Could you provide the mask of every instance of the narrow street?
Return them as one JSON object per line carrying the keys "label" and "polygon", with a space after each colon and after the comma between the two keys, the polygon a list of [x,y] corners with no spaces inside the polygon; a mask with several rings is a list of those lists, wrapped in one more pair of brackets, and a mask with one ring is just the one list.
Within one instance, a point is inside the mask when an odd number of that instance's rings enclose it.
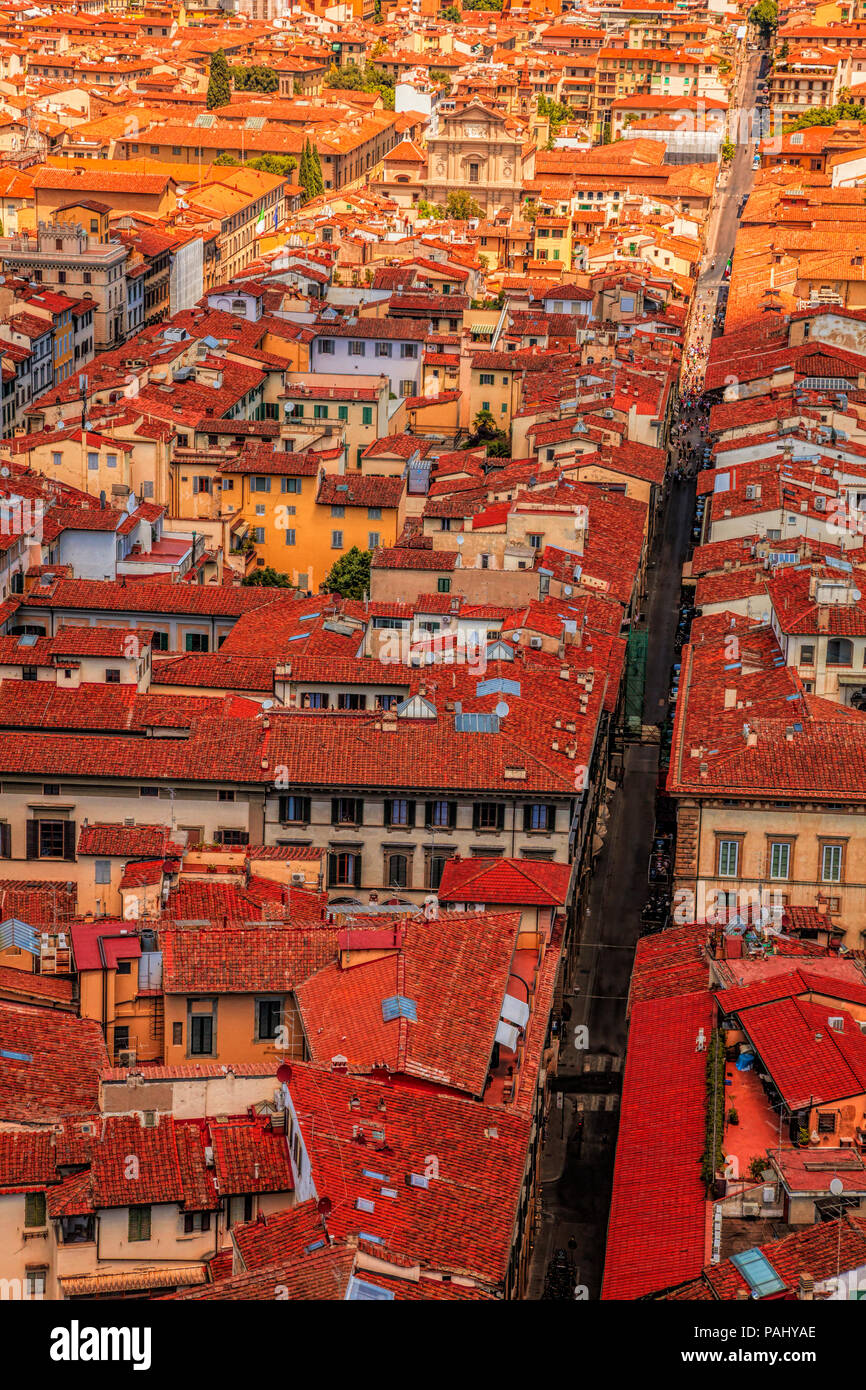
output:
{"label": "narrow street", "polygon": [[[623,783],[611,802],[608,836],[596,863],[590,896],[579,926],[580,944],[570,1023],[564,1026],[556,1088],[547,1125],[541,1161],[542,1215],[527,1297],[541,1299],[548,1261],[556,1248],[566,1248],[572,1239],[580,1297],[596,1300],[600,1295],[627,1036],[626,1004],[641,911],[648,895],[647,870],[654,828],[659,756],[658,744],[626,744]],[[695,502],[695,478],[670,483],[649,572],[646,611],[648,640],[643,723],[659,724],[666,716],[683,566],[690,538]],[[749,193],[754,179],[752,141],[739,145],[729,172],[717,191],[708,238],[705,266],[715,257],[716,271],[700,273],[696,288],[697,303],[708,307],[710,326],[738,228],[740,201]],[[740,79],[741,105],[753,111],[760,54],[750,55]],[[576,1028],[586,1028],[585,1047],[576,1048]],[[712,329],[703,336],[701,375]],[[698,347],[698,332],[690,340]]]}

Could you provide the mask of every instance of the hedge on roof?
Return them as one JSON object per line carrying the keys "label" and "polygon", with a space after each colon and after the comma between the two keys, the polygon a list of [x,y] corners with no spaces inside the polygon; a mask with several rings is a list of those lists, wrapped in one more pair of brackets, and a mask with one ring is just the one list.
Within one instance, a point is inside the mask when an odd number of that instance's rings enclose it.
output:
{"label": "hedge on roof", "polygon": [[706,1136],[704,1152],[701,1163],[701,1176],[709,1195],[717,1173],[724,1165],[725,1075],[725,1049],[722,1031],[713,1030],[707,1052],[706,1071]]}

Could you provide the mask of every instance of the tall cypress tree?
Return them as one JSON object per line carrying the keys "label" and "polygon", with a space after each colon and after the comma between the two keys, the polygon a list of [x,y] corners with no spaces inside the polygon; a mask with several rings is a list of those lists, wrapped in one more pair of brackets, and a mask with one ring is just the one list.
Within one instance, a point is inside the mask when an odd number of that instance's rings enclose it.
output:
{"label": "tall cypress tree", "polygon": [[230,102],[231,92],[230,71],[224,51],[221,47],[211,57],[206,103],[208,110],[227,106]]}
{"label": "tall cypress tree", "polygon": [[314,197],[324,193],[324,183],[319,153],[317,147],[310,142],[310,170],[315,189]]}

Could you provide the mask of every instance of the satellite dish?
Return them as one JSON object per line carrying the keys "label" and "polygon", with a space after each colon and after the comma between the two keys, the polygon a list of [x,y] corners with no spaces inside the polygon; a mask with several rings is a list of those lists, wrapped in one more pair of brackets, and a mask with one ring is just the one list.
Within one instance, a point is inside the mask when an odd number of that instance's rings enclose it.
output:
{"label": "satellite dish", "polygon": [[860,600],[862,595],[860,589],[854,589],[852,592],[852,596],[855,602]]}
{"label": "satellite dish", "polygon": [[464,543],[464,537],[461,535],[456,538],[456,544],[461,547]]}
{"label": "satellite dish", "polygon": [[289,1085],[292,1078],[292,1068],[287,1063],[283,1063],[277,1068],[276,1079],[283,1085]]}
{"label": "satellite dish", "polygon": [[332,1208],[331,1200],[327,1196],[323,1196],[317,1203],[317,1212],[322,1218],[326,1218],[330,1215]]}
{"label": "satellite dish", "polygon": [[262,702],[261,708],[263,711],[267,711],[273,708],[275,703],[273,699],[267,699]]}
{"label": "satellite dish", "polygon": [[8,467],[4,466],[0,469],[0,476],[5,478],[10,476],[10,471]]}
{"label": "satellite dish", "polygon": [[838,1177],[834,1177],[829,1184],[829,1189],[832,1195],[837,1197],[842,1195],[844,1188],[842,1181]]}
{"label": "satellite dish", "polygon": [[503,718],[508,715],[510,708],[506,702],[500,701],[495,708],[495,713],[498,717]]}

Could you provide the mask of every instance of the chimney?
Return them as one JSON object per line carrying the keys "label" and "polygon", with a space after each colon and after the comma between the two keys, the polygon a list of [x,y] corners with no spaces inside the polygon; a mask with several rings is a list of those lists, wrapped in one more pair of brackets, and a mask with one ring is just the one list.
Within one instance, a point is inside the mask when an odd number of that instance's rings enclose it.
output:
{"label": "chimney", "polygon": [[809,1301],[814,1301],[814,1278],[810,1273],[802,1272],[799,1277],[797,1293],[798,1300]]}
{"label": "chimney", "polygon": [[724,708],[728,709],[736,707],[737,697],[737,693],[736,688],[731,688],[729,687],[725,689],[724,698]]}

